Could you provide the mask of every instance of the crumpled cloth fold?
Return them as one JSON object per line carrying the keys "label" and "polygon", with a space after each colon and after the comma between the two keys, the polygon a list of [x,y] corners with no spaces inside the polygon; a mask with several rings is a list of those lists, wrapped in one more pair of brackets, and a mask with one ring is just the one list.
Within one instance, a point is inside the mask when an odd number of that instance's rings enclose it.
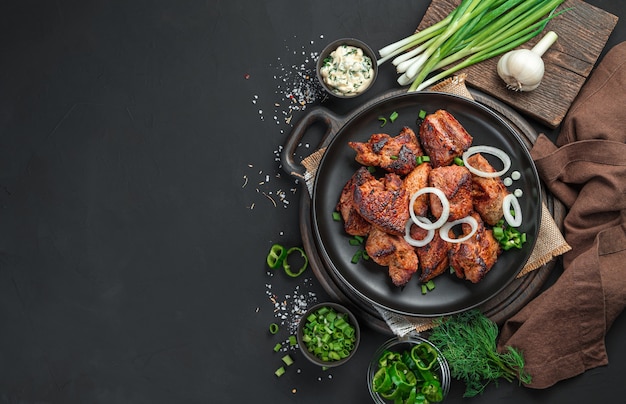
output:
{"label": "crumpled cloth fold", "polygon": [[506,346],[512,346],[523,352],[532,381],[527,387],[540,389],[549,387],[562,380],[574,377],[590,369],[608,364],[608,355],[604,343],[605,337],[613,322],[626,306],[626,112],[626,41],[609,50],[580,92],[565,118],[555,145],[542,133],[530,151],[541,178],[549,189],[568,209],[563,228],[565,239],[572,249],[562,256],[564,271],[554,284],[505,322],[499,336],[498,349],[504,350]]}

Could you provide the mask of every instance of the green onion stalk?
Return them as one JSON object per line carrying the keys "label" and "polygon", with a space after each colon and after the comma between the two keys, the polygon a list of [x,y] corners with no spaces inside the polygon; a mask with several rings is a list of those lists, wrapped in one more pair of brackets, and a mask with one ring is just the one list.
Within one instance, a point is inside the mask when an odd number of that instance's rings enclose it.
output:
{"label": "green onion stalk", "polygon": [[[389,45],[379,50],[380,57],[378,64],[391,60],[399,74],[398,83],[403,86],[410,85],[409,91],[420,91],[462,69],[504,53],[527,42],[542,32],[548,22],[557,15],[556,10],[565,0],[462,0],[460,4],[442,20],[406,38]],[[435,70],[440,72],[429,77]]]}

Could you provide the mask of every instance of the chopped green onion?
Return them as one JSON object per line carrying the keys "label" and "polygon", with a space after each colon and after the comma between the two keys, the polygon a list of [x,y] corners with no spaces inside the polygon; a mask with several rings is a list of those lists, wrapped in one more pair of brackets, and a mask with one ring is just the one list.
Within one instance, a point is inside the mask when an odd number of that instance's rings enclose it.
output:
{"label": "chopped green onion", "polygon": [[271,334],[275,334],[279,331],[279,327],[278,324],[274,323],[271,323],[269,327],[269,330]]}
{"label": "chopped green onion", "polygon": [[379,115],[378,120],[382,122],[380,126],[380,127],[384,127],[387,122],[387,119],[384,117],[380,116]]}
{"label": "chopped green onion", "polygon": [[464,166],[464,164],[463,159],[459,157],[455,157],[453,160],[454,164],[458,165],[459,166]]}
{"label": "chopped green onion", "polygon": [[364,250],[359,250],[352,256],[351,261],[351,263],[355,264],[359,262],[361,258],[366,259],[370,258],[365,256],[367,255],[366,254]]}
{"label": "chopped green onion", "polygon": [[280,343],[276,343],[276,344],[273,349],[275,353],[276,352],[277,352],[282,348],[282,344]]}
{"label": "chopped green onion", "polygon": [[400,157],[393,155],[389,157],[391,158],[389,159],[394,160],[396,160]]}
{"label": "chopped green onion", "polygon": [[341,214],[339,212],[335,211],[332,213],[332,217],[334,221],[341,221],[342,219]]}
{"label": "chopped green onion", "polygon": [[513,248],[521,249],[523,245],[527,239],[526,233],[522,233],[514,227],[507,226],[505,220],[501,218],[492,229],[492,233],[494,237],[499,243],[503,250],[507,251]]}
{"label": "chopped green onion", "polygon": [[435,289],[435,284],[433,280],[429,280],[425,283],[423,283],[420,285],[421,289],[421,293],[424,295],[431,291]]}
{"label": "chopped green onion", "polygon": [[389,118],[389,120],[393,123],[397,118],[399,114],[395,111],[393,112],[392,112]]}
{"label": "chopped green onion", "polygon": [[419,112],[418,116],[420,119],[424,119],[426,117],[427,113],[425,110],[421,109]]}
{"label": "chopped green onion", "polygon": [[372,174],[376,172],[376,168],[373,166],[368,166],[367,169],[371,174],[372,172]]}
{"label": "chopped green onion", "polygon": [[288,339],[290,346],[294,346],[297,345],[297,339],[295,335],[290,335]]}
{"label": "chopped green onion", "polygon": [[349,244],[355,246],[361,245],[362,243],[362,242],[356,239],[353,238],[349,240]]}
{"label": "chopped green onion", "polygon": [[428,156],[416,156],[416,164],[419,165],[426,162],[430,162],[430,157]]}
{"label": "chopped green onion", "polygon": [[281,358],[284,364],[290,367],[294,362],[290,355],[288,353]]}
{"label": "chopped green onion", "polygon": [[285,368],[282,366],[281,366],[274,372],[277,377],[281,377],[285,372]]}

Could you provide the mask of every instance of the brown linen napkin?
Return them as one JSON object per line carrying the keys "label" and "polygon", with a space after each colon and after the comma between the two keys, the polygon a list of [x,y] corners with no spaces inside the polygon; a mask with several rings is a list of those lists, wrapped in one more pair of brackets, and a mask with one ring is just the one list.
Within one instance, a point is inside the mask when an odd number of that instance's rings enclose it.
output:
{"label": "brown linen napkin", "polygon": [[540,135],[531,152],[541,177],[553,194],[562,201],[569,210],[564,221],[565,239],[573,248],[563,256],[564,272],[552,286],[504,323],[497,346],[502,351],[507,344],[523,351],[527,370],[532,376],[531,388],[547,388],[562,380],[576,376],[591,368],[608,364],[608,358],[604,343],[605,336],[613,322],[626,306],[626,118],[622,108],[626,103],[626,42],[622,42],[609,51],[578,95],[564,121],[555,146],[544,134]]}

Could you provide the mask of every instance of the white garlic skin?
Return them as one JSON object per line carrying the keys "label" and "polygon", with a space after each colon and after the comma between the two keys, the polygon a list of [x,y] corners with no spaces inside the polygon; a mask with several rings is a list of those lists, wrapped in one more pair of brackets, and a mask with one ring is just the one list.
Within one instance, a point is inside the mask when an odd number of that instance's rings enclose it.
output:
{"label": "white garlic skin", "polygon": [[517,91],[531,91],[537,88],[540,84],[544,75],[544,63],[540,55],[528,49],[519,49],[507,53],[502,56],[498,62],[497,67],[498,74],[504,81],[507,84],[507,88]]}

